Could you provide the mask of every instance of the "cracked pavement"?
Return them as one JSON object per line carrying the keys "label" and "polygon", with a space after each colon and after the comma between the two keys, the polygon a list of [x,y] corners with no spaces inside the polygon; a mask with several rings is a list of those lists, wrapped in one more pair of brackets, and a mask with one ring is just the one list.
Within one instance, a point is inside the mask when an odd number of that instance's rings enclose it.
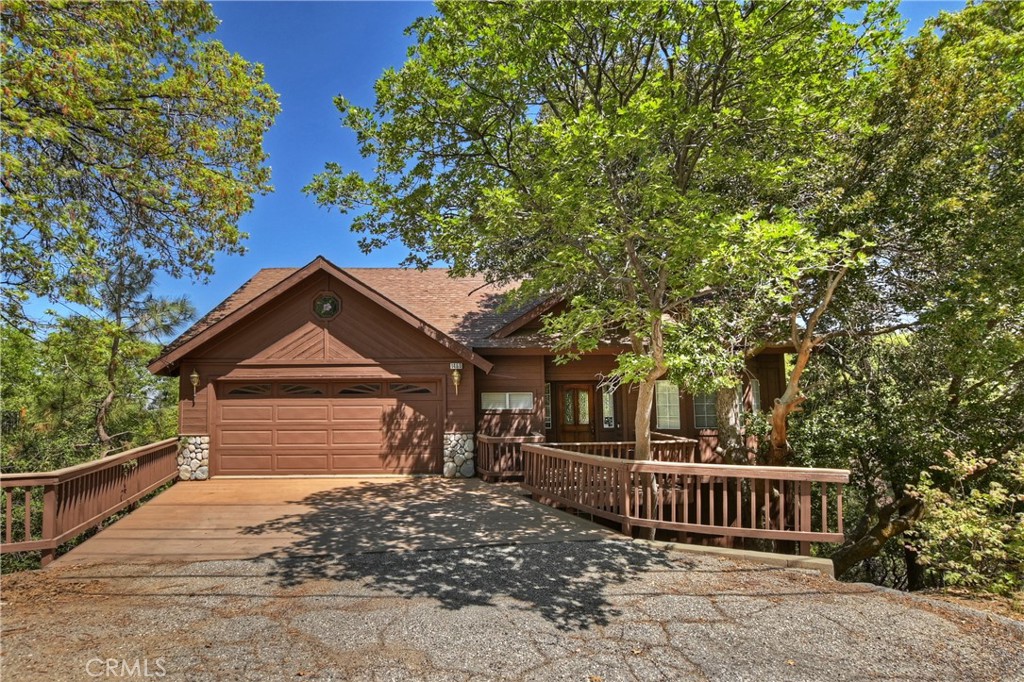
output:
{"label": "cracked pavement", "polygon": [[[585,682],[624,680],[1024,680],[1024,633],[994,618],[831,580],[820,575],[635,544],[581,524],[578,534],[566,529],[575,523],[538,507],[506,487],[447,487],[444,507],[423,494],[425,483],[396,483],[376,509],[367,491],[381,492],[379,486],[303,499],[303,507],[237,529],[244,536],[289,536],[286,544],[249,557],[193,561],[62,561],[50,569],[3,578],[2,673],[5,680],[88,680],[90,659],[143,660],[169,680],[578,680]],[[541,514],[545,535],[479,537],[466,527],[462,544],[448,530],[459,520],[503,505],[506,516]],[[341,524],[346,514],[371,515],[378,521],[375,546],[351,535],[370,534]]]}

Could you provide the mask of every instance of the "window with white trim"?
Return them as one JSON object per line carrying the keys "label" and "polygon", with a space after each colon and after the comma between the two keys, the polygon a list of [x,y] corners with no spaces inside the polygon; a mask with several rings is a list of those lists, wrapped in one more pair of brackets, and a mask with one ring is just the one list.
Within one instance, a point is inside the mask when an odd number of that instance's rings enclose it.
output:
{"label": "window with white trim", "polygon": [[602,427],[606,429],[615,429],[614,399],[614,392],[609,390],[604,390],[602,393]]}
{"label": "window with white trim", "polygon": [[695,428],[700,429],[717,429],[716,398],[714,394],[700,394],[694,396],[693,400],[694,404],[694,420]]}
{"label": "window with white trim", "polygon": [[750,379],[751,395],[751,401],[752,411],[756,413],[762,410],[761,395],[761,389],[759,380],[755,378]]}
{"label": "window with white trim", "polygon": [[533,409],[533,392],[481,392],[481,410],[494,411],[507,410],[514,411],[527,411]]}
{"label": "window with white trim", "polygon": [[681,429],[680,419],[679,388],[670,381],[656,381],[656,425],[658,429]]}
{"label": "window with white trim", "polygon": [[549,429],[549,430],[553,428],[553,415],[552,392],[552,388],[550,383],[545,383],[544,414],[545,429]]}

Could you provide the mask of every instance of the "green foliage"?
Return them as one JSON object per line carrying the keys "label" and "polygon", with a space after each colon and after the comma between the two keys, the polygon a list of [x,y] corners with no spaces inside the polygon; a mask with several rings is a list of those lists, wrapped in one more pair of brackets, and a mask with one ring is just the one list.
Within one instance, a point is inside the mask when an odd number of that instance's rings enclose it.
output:
{"label": "green foliage", "polygon": [[11,0],[0,9],[2,24],[3,86],[0,92],[2,191],[0,235],[4,257],[3,316],[8,323],[23,324],[22,303],[32,295],[93,305],[96,286],[106,279],[105,265],[114,250],[129,249],[143,258],[146,270],[161,269],[175,276],[206,276],[217,252],[241,252],[238,218],[252,208],[254,193],[267,193],[270,168],[264,165],[263,136],[278,111],[277,96],[263,80],[263,70],[203,36],[214,31],[218,22],[207,2],[34,2]]}
{"label": "green foliage", "polygon": [[836,125],[852,136],[869,127],[861,100],[877,80],[876,67],[896,38],[893,7],[885,4],[866,5],[860,23],[842,19],[863,3],[839,1],[812,4],[725,3],[707,7],[684,3],[439,3],[437,16],[421,19],[410,28],[417,40],[404,67],[377,80],[375,105],[368,109],[337,98],[344,124],[355,131],[364,156],[376,159],[376,172],[364,177],[332,162],[306,188],[323,205],[357,213],[353,223],[368,250],[399,239],[410,249],[409,263],[450,262],[455,273],[484,272],[495,281],[521,281],[522,298],[557,296],[572,303],[567,312],[546,322],[557,352],[569,357],[609,342],[626,342],[633,350],[620,358],[618,378],[635,384],[668,374],[688,388],[705,391],[733,384],[745,350],[778,333],[779,310],[792,302],[798,284],[850,259],[855,234],[819,230],[796,210],[808,173],[834,157]]}
{"label": "green foliage", "polygon": [[[892,528],[898,503],[922,504],[923,517],[883,538],[880,557],[850,574],[854,577],[884,577],[896,586],[904,586],[909,567],[903,544],[924,571],[923,584],[957,584],[1000,591],[1019,586],[1021,563],[1022,466],[1020,452],[1024,442],[1024,348],[1019,345],[1013,354],[1004,354],[997,327],[969,355],[973,363],[965,364],[961,344],[940,329],[882,337],[869,342],[836,342],[808,371],[809,397],[804,410],[795,417],[791,437],[801,464],[850,468],[853,480],[847,489],[846,512],[850,543],[868,537],[874,528]],[[1018,307],[1018,322],[1024,322],[1024,308]]]}
{"label": "green foliage", "polygon": [[960,455],[947,451],[945,462],[933,465],[923,473],[913,491],[923,498],[927,511],[917,527],[907,535],[920,554],[921,563],[940,574],[943,585],[987,589],[1001,594],[1024,590],[1024,450],[1018,450],[998,459],[990,458],[982,459],[972,453]]}
{"label": "green foliage", "polygon": [[[106,372],[110,339],[105,322],[80,317],[63,320],[57,329],[40,342],[9,326],[0,327],[0,356],[2,364],[3,426],[0,465],[5,472],[46,471],[94,459],[108,448],[98,443],[95,422],[98,407],[108,392]],[[176,386],[173,379],[152,376],[145,368],[145,363],[159,351],[160,345],[140,339],[130,339],[123,344],[123,359],[116,372],[121,389],[111,408],[108,424],[111,434],[126,434],[116,441],[122,447],[136,446],[173,436],[176,431]]]}

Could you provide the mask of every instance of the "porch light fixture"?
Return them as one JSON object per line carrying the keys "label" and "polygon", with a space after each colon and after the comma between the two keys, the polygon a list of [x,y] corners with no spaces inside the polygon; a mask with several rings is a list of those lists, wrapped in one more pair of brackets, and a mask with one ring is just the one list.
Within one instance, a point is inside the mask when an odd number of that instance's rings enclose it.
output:
{"label": "porch light fixture", "polygon": [[193,388],[193,403],[195,403],[197,394],[197,390],[199,385],[200,380],[200,376],[197,370],[194,368],[189,377],[191,384]]}
{"label": "porch light fixture", "polygon": [[453,362],[449,364],[452,374],[452,380],[456,395],[458,395],[458,391],[461,380],[463,364],[460,362]]}

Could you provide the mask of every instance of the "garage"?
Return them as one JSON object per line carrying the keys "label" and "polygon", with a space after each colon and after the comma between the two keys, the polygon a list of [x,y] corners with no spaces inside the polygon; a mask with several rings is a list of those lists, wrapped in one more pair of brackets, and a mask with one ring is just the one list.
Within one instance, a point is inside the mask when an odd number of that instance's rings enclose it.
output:
{"label": "garage", "polygon": [[214,475],[333,475],[342,474],[433,473],[441,467],[442,403],[438,380],[374,380],[336,382],[288,381],[221,382],[217,384],[211,464]]}
{"label": "garage", "polygon": [[359,269],[359,278],[319,257],[303,268],[263,269],[169,344],[148,367],[157,375],[178,377],[180,440],[193,456],[179,458],[179,479],[204,480],[212,476],[296,476],[402,474],[444,474],[460,455],[463,466],[474,447],[476,371],[489,372],[494,365],[464,343],[477,324],[492,324],[486,316],[466,327],[467,316],[488,294],[475,279],[452,291],[446,270]]}

